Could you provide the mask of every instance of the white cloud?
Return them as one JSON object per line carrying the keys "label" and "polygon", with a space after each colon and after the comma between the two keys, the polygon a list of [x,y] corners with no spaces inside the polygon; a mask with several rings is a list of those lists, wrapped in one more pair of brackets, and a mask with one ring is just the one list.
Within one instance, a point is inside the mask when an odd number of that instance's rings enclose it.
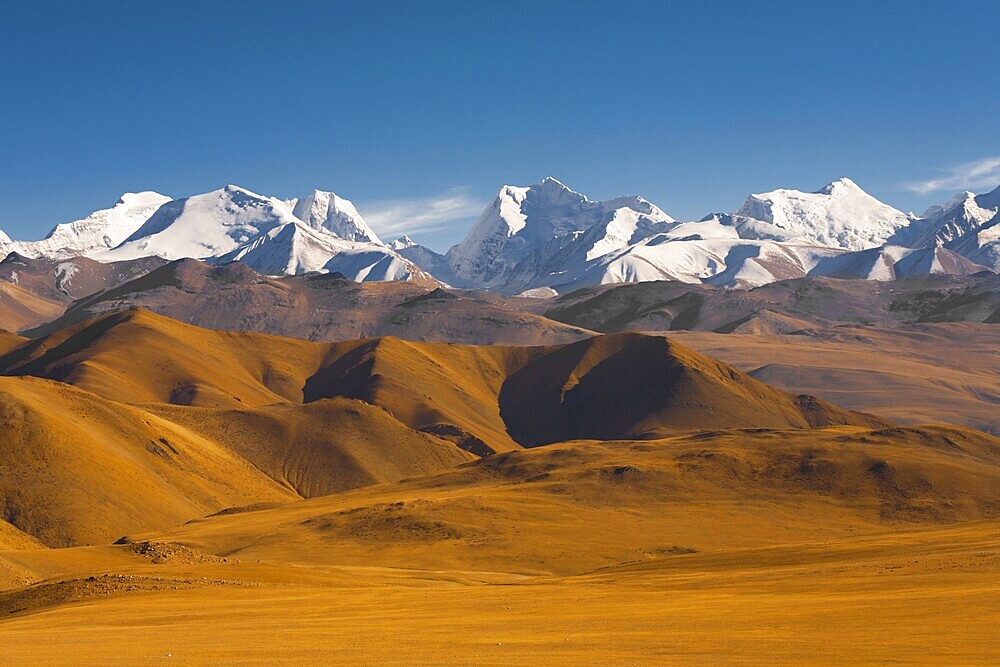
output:
{"label": "white cloud", "polygon": [[991,189],[1000,184],[1000,156],[994,156],[954,166],[944,170],[941,176],[924,181],[906,184],[906,189],[923,194],[944,190],[951,191]]}
{"label": "white cloud", "polygon": [[455,226],[456,223],[478,216],[486,204],[470,196],[464,188],[454,188],[437,196],[431,197],[370,202],[365,205],[362,214],[374,230],[385,238],[406,234],[437,231]]}

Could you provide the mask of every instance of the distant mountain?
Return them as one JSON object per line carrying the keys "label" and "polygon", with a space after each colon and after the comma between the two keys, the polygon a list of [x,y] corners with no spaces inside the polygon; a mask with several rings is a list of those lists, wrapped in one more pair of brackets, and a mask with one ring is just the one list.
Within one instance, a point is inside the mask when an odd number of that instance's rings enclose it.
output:
{"label": "distant mountain", "polygon": [[974,233],[995,217],[1000,209],[1000,187],[987,194],[977,195],[971,192],[963,192],[956,195],[946,204],[931,207],[909,227],[899,231],[890,241],[911,247],[928,247],[954,243],[967,234]]}
{"label": "distant mountain", "polygon": [[674,282],[646,282],[639,284],[595,286],[536,303],[532,310],[554,320],[604,333],[623,331],[699,330],[720,333],[754,333],[779,334],[846,325],[895,326],[935,322],[973,322],[1000,323],[1000,274],[980,273],[967,276],[923,275],[887,282],[874,288],[869,281],[809,277],[777,282],[738,292],[709,285]]}
{"label": "distant mountain", "polygon": [[124,195],[116,206],[56,227],[45,240],[36,242],[0,241],[0,254],[59,259],[82,255],[105,263],[154,256],[167,259],[195,258],[218,264],[239,260],[266,276],[334,272],[359,282],[404,280],[513,294],[565,293],[591,285],[666,280],[744,289],[805,276],[888,280],[924,274],[961,275],[1000,268],[1000,188],[986,194],[962,193],[944,205],[932,207],[921,217],[905,214],[875,199],[848,178],[838,179],[815,192],[781,189],[749,196],[737,212],[712,214],[698,221],[676,221],[656,205],[635,194],[597,202],[550,177],[529,186],[503,186],[463,240],[442,255],[404,236],[384,244],[350,201],[330,191],[315,190],[306,196],[287,200],[261,195],[236,186],[175,200],[150,192]]}
{"label": "distant mountain", "polygon": [[62,259],[52,259],[44,257],[28,258],[13,252],[0,261],[0,280],[20,286],[46,299],[67,303],[116,286],[141,276],[166,263],[163,259],[155,257],[123,262],[104,263],[85,257],[74,257]]}
{"label": "distant mountain", "polygon": [[295,221],[294,217],[285,203],[276,199],[265,197],[233,185],[215,191],[171,201],[163,205],[137,230],[118,247],[94,256],[102,260],[122,260],[154,255],[173,260],[186,257],[202,258],[222,255],[274,228]]}
{"label": "distant mountain", "polygon": [[765,193],[750,195],[736,215],[761,221],[790,234],[795,238],[819,245],[850,250],[861,250],[882,245],[901,229],[908,227],[911,221],[907,215],[875,199],[849,179],[842,178],[813,193],[809,193],[788,189],[780,189]]}
{"label": "distant mountain", "polygon": [[994,271],[1000,272],[1000,213],[979,229],[964,235],[949,243],[947,247],[977,263],[988,267]]}
{"label": "distant mountain", "polygon": [[446,257],[422,245],[418,244],[407,236],[402,236],[388,244],[390,248],[428,273],[438,280],[448,285],[455,285],[461,282],[455,275]]}
{"label": "distant mountain", "polygon": [[287,202],[291,205],[293,215],[314,230],[326,230],[347,241],[367,242],[381,245],[381,241],[358,212],[353,203],[331,192],[314,190],[310,195]]}
{"label": "distant mountain", "polygon": [[358,282],[397,280],[413,280],[432,285],[435,280],[415,265],[384,246],[376,243],[347,241],[334,235],[312,230],[296,220],[268,230],[231,251],[211,259],[213,263],[241,262],[266,275],[292,275],[311,272],[338,273]]}
{"label": "distant mountain", "polygon": [[136,193],[125,193],[113,208],[96,211],[83,219],[56,225],[43,240],[30,242],[15,242],[9,250],[26,257],[67,257],[84,255],[113,248],[121,243],[138,229],[164,204],[170,201],[170,197],[154,192],[149,191]]}
{"label": "distant mountain", "polygon": [[496,287],[512,281],[525,282],[524,276],[516,276],[518,265],[535,253],[556,251],[582,236],[579,246],[585,261],[645,237],[673,219],[653,204],[638,196],[619,198],[607,201],[593,201],[550,177],[528,187],[503,186],[490,206],[485,210],[464,240],[447,252],[447,261],[456,276],[465,286]]}

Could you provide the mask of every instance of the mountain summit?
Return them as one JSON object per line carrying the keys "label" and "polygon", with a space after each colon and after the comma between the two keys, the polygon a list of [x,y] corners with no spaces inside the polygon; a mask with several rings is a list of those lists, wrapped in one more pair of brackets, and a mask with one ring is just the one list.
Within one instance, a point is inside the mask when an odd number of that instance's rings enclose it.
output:
{"label": "mountain summit", "polygon": [[[649,232],[658,224],[673,222],[672,218],[654,205],[639,196],[623,197],[607,201],[593,201],[551,177],[547,177],[529,187],[503,186],[491,204],[482,214],[464,240],[447,252],[447,260],[458,279],[475,286],[493,286],[510,279],[518,265],[536,253],[557,251],[576,239],[578,235],[592,230],[591,241],[594,246],[611,250],[634,239],[638,230]],[[593,231],[603,225],[605,234]]]}
{"label": "mountain summit", "polygon": [[861,250],[882,245],[897,232],[910,224],[910,218],[905,214],[871,196],[850,179],[842,178],[827,185],[815,192],[809,193],[791,189],[780,189],[760,194],[751,194],[736,214],[764,222],[814,244],[850,250]]}
{"label": "mountain summit", "polygon": [[292,206],[293,215],[310,227],[317,230],[326,230],[345,240],[381,244],[380,239],[360,215],[352,202],[337,195],[333,192],[314,190],[310,195],[287,202]]}

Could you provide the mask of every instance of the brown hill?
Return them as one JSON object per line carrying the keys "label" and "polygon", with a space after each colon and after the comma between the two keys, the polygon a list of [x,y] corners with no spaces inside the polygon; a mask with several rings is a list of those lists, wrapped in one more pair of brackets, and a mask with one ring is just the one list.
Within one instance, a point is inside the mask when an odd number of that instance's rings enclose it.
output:
{"label": "brown hill", "polygon": [[450,438],[467,450],[484,453],[578,438],[658,437],[679,431],[731,427],[807,427],[833,424],[886,425],[873,417],[845,411],[807,397],[793,397],[664,338],[632,334],[603,336],[563,346],[541,347],[468,346],[409,342],[388,338],[322,344],[261,335],[205,330],[137,310],[103,316],[31,342],[0,359],[0,371],[11,374],[35,375],[73,384],[109,399],[133,403],[164,403],[218,407],[259,406],[284,402],[310,402],[321,398],[350,397],[383,407],[406,425]]}
{"label": "brown hill", "polygon": [[146,527],[166,527],[233,505],[298,497],[221,446],[138,409],[105,400],[71,386],[33,378],[0,378],[0,458],[4,472],[0,480],[1,518],[50,546],[112,541],[125,532]]}
{"label": "brown hill", "polygon": [[973,431],[941,427],[875,429],[836,427],[810,430],[762,429],[709,432],[651,441],[573,442],[505,453],[434,475],[245,513],[207,518],[163,533],[154,539],[186,544],[207,553],[308,564],[363,564],[431,569],[570,574],[630,562],[654,562],[683,555],[811,540],[834,540],[861,532],[1000,517],[1000,439]]}
{"label": "brown hill", "polygon": [[19,336],[2,329],[0,329],[0,356],[4,355],[14,350],[28,342],[25,338]]}
{"label": "brown hill", "polygon": [[147,411],[221,445],[248,461],[256,468],[302,497],[313,497],[440,471],[478,458],[440,438],[411,429],[383,409],[359,400],[335,398],[319,400],[305,405],[282,404],[253,409],[218,409],[157,405],[147,406]]}
{"label": "brown hill", "polygon": [[890,327],[927,322],[1000,322],[1000,275],[984,272],[966,276],[928,275],[887,282],[825,278],[803,278],[781,281],[748,290],[737,290],[675,282],[652,282],[592,287],[536,303],[531,309],[551,319],[600,332],[688,330],[757,333],[788,333],[806,328],[857,325]]}
{"label": "brown hill", "polygon": [[73,257],[61,259],[39,258],[29,258],[10,252],[0,263],[0,281],[16,284],[43,299],[58,303],[66,304],[132,280],[166,263],[164,259],[157,257],[150,257],[118,262],[104,263],[84,257]]}
{"label": "brown hill", "polygon": [[0,464],[5,472],[0,481],[0,518],[51,546],[108,542],[127,532],[163,528],[232,506],[313,496],[445,469],[475,458],[446,441],[409,429],[380,408],[347,399],[324,400],[308,405],[284,405],[256,410],[219,410],[162,406],[149,411],[108,400],[64,384],[29,377],[0,379]]}
{"label": "brown hill", "polygon": [[61,315],[64,309],[64,304],[44,298],[14,283],[0,282],[0,323],[6,328],[14,331],[34,327],[54,319]]}
{"label": "brown hill", "polygon": [[741,427],[792,427],[805,428],[835,424],[887,425],[877,418],[845,411],[807,396],[794,397],[770,387],[722,363],[699,354],[667,338],[632,334],[616,334],[589,339],[552,350],[530,361],[507,379],[499,396],[501,413],[513,438],[527,447],[574,439],[653,438],[680,431]]}
{"label": "brown hill", "polygon": [[997,352],[998,328],[993,324],[967,322],[912,325],[896,329],[865,327],[843,327],[807,330],[795,335],[764,335],[720,334],[705,332],[672,332],[671,338],[710,356],[724,361],[762,381],[789,392],[811,394],[845,408],[873,412],[899,423],[950,423],[1000,435],[1000,385],[1000,356]]}
{"label": "brown hill", "polygon": [[329,341],[381,336],[394,336],[412,340],[489,344],[530,344],[570,342],[593,334],[525,311],[493,295],[441,289],[408,282],[356,283],[336,274],[315,274],[282,278],[268,278],[239,263],[215,266],[191,259],[175,261],[132,281],[80,300],[71,306],[62,317],[29,333],[36,337],[100,315],[139,307],[201,327],[273,334],[311,340]]}
{"label": "brown hill", "polygon": [[165,403],[222,407],[254,406],[286,401],[301,402],[304,381],[319,363],[323,350],[321,346],[285,338],[215,331],[193,327],[141,309],[107,315],[72,326],[24,345],[0,359],[0,371],[6,374],[33,375],[69,383],[109,399],[132,403]]}

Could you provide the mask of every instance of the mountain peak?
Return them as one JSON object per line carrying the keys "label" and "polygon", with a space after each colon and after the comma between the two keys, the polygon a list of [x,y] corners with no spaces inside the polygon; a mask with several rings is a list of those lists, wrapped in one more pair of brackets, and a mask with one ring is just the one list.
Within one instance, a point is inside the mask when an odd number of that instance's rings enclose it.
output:
{"label": "mountain peak", "polygon": [[539,181],[537,185],[541,186],[554,187],[570,190],[570,188],[560,181],[554,177],[550,176],[546,176]]}
{"label": "mountain peak", "polygon": [[853,180],[843,177],[828,184],[818,191],[816,194],[824,194],[829,195],[838,192],[852,191],[859,192],[865,192]]}
{"label": "mountain peak", "polygon": [[308,195],[293,201],[293,215],[304,222],[310,228],[331,233],[345,240],[381,244],[381,240],[367,224],[352,202],[330,191],[316,190]]}
{"label": "mountain peak", "polygon": [[407,235],[402,235],[388,244],[391,249],[398,251],[417,245],[418,244]]}
{"label": "mountain peak", "polygon": [[841,178],[812,193],[791,189],[781,189],[749,196],[736,215],[755,219],[781,231],[783,237],[796,237],[806,243],[850,250],[860,250],[881,245],[900,229],[909,225],[910,219],[903,213],[871,196],[849,179]]}
{"label": "mountain peak", "polygon": [[116,203],[116,206],[136,207],[155,206],[159,206],[172,198],[154,191],[141,191],[139,192],[129,192],[123,193]]}

